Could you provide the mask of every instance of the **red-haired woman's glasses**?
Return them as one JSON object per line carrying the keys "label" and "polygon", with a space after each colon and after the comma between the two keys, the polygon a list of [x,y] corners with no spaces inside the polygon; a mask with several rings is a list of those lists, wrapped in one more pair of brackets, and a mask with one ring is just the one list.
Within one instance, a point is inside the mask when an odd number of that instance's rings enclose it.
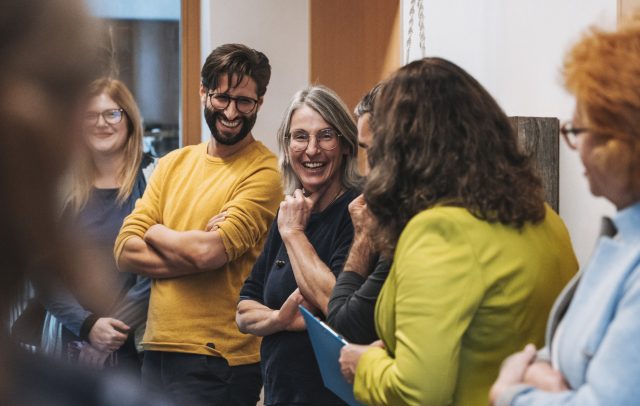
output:
{"label": "red-haired woman's glasses", "polygon": [[577,149],[577,139],[580,134],[590,131],[588,128],[580,127],[575,127],[571,121],[563,123],[560,129],[560,132],[565,140],[569,147],[573,149]]}

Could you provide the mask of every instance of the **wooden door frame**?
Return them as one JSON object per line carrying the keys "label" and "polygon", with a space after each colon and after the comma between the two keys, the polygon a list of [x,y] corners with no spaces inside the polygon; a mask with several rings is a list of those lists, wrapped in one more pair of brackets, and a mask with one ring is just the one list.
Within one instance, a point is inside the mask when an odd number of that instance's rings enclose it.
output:
{"label": "wooden door frame", "polygon": [[200,0],[181,0],[181,114],[181,146],[197,144],[201,142],[201,105],[198,92],[200,84],[200,48],[201,44],[200,15]]}
{"label": "wooden door frame", "polygon": [[640,11],[640,0],[617,0],[617,18],[618,24],[624,22],[625,18],[631,17],[634,13]]}

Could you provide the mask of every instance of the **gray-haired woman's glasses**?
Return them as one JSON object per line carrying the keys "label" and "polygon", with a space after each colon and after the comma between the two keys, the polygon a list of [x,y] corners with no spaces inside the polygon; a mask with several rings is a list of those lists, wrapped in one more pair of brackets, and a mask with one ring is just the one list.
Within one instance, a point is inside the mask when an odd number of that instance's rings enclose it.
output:
{"label": "gray-haired woman's glasses", "polygon": [[334,150],[339,144],[339,139],[342,135],[336,132],[335,130],[327,128],[319,131],[314,136],[302,130],[297,130],[289,134],[288,136],[291,149],[298,152],[306,150],[312,137],[316,140],[316,144],[320,149],[327,150]]}
{"label": "gray-haired woman's glasses", "polygon": [[100,115],[107,124],[113,125],[117,124],[121,122],[124,115],[124,110],[120,108],[121,109],[111,109],[105,110],[101,112],[89,112],[85,114],[84,119],[85,125],[89,126],[93,126],[97,125]]}

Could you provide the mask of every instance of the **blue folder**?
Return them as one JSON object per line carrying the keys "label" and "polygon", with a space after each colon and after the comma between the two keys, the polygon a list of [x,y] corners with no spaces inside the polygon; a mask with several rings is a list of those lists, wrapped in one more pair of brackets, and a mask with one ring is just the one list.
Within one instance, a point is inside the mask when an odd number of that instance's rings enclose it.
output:
{"label": "blue folder", "polygon": [[353,385],[348,383],[344,378],[340,370],[340,365],[338,361],[341,348],[348,343],[323,322],[315,318],[307,309],[300,305],[300,311],[304,318],[307,328],[308,333],[325,386],[334,393],[351,406],[362,406],[362,404],[356,401],[353,394]]}

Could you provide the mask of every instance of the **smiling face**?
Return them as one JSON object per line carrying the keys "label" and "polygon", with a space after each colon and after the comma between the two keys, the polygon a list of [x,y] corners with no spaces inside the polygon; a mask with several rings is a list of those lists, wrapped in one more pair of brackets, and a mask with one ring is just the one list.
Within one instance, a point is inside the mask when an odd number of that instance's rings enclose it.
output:
{"label": "smiling face", "polygon": [[110,110],[117,110],[121,108],[109,95],[102,93],[93,97],[89,101],[88,107],[85,113],[85,128],[84,132],[86,141],[92,153],[105,156],[123,153],[128,137],[128,116],[122,111],[122,117],[120,122],[113,124],[105,121],[105,116],[108,116]]}
{"label": "smiling face", "polygon": [[[257,118],[257,113],[262,103],[263,98],[257,96],[257,87],[256,83],[252,78],[245,76],[242,81],[236,87],[230,88],[229,85],[227,75],[220,75],[218,82],[218,89],[208,89],[201,85],[200,92],[201,100],[203,104],[205,120],[215,141],[223,145],[233,145],[244,139],[250,132],[254,125]],[[215,94],[222,94],[230,96],[234,98],[243,97],[259,101],[251,113],[245,114],[238,111],[237,106],[238,101],[230,100],[226,108],[220,109],[213,108],[211,96]],[[232,76],[232,83],[236,83],[236,77]]]}
{"label": "smiling face", "polygon": [[341,170],[346,153],[341,141],[334,150],[326,150],[319,148],[316,138],[320,131],[333,128],[330,124],[326,122],[320,114],[307,105],[303,105],[292,114],[290,125],[290,133],[303,132],[310,135],[310,139],[306,149],[302,151],[295,151],[289,146],[289,154],[292,168],[305,190],[309,192],[319,192],[323,193],[328,190],[336,188],[340,191],[341,175]]}

